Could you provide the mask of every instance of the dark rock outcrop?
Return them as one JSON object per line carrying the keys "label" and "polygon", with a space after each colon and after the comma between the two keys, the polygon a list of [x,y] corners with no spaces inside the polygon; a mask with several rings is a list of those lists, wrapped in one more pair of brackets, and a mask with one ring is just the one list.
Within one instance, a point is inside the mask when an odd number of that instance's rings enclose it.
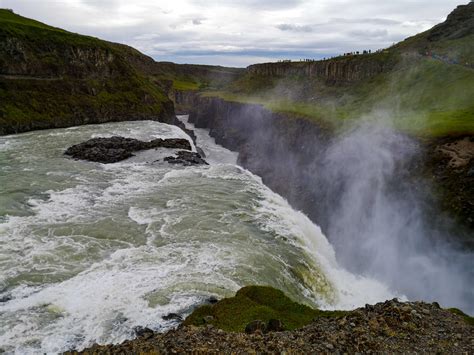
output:
{"label": "dark rock outcrop", "polygon": [[165,158],[164,160],[171,164],[181,164],[185,166],[198,165],[208,165],[208,163],[203,159],[199,153],[187,151],[180,151],[178,152],[177,153],[177,157],[170,156]]}
{"label": "dark rock outcrop", "polygon": [[216,304],[219,300],[215,297],[211,297],[206,300],[208,302],[206,303],[212,304]]}
{"label": "dark rock outcrop", "polygon": [[165,320],[173,320],[181,322],[184,319],[178,314],[174,313],[170,313],[168,314],[163,316],[162,319]]}
{"label": "dark rock outcrop", "polygon": [[251,322],[245,327],[245,333],[250,334],[256,333],[258,332],[261,334],[265,332],[267,327],[266,326],[265,322],[264,322],[260,320],[255,320]]}
{"label": "dark rock outcrop", "polygon": [[193,111],[199,104],[199,93],[194,91],[187,91],[173,90],[168,94],[174,103],[175,110],[181,114],[188,114]]}
{"label": "dark rock outcrop", "polygon": [[[443,209],[450,212],[462,223],[467,224],[470,228],[474,230],[474,136],[465,135],[467,136],[437,138],[431,141],[426,148],[425,159],[426,163],[424,167],[425,174],[440,188],[438,192],[441,196],[441,204]],[[474,247],[474,240],[471,245]]]}
{"label": "dark rock outcrop", "polygon": [[82,143],[73,146],[67,149],[65,154],[75,159],[80,159],[103,163],[114,163],[129,158],[133,156],[133,152],[143,150],[158,148],[165,148],[184,149],[191,150],[191,146],[188,140],[179,138],[167,139],[157,139],[147,142],[129,138],[115,136],[108,138],[94,138]]}
{"label": "dark rock outcrop", "polygon": [[152,329],[145,327],[138,326],[133,329],[137,337],[147,339],[153,336],[154,332]]}
{"label": "dark rock outcrop", "polygon": [[260,320],[256,320],[249,323],[245,328],[245,333],[250,334],[258,333],[262,334],[263,333],[284,331],[285,330],[283,324],[280,320],[276,319],[271,319],[266,323]]}
{"label": "dark rock outcrop", "polygon": [[458,6],[454,11],[449,14],[445,22],[437,25],[429,31],[427,38],[430,41],[437,41],[447,39],[456,39],[474,34],[474,2],[471,1],[467,4]]}
{"label": "dark rock outcrop", "polygon": [[268,322],[266,329],[267,332],[275,332],[284,331],[285,329],[285,328],[282,322],[278,319],[270,319]]}
{"label": "dark rock outcrop", "polygon": [[6,295],[0,298],[0,303],[4,303],[9,301],[12,300],[12,296],[10,295]]}

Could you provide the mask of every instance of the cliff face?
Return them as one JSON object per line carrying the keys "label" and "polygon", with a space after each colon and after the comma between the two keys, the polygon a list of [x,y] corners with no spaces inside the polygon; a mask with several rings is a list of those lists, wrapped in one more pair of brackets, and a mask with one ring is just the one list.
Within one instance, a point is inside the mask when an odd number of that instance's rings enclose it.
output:
{"label": "cliff face", "polygon": [[2,55],[0,65],[0,73],[4,76],[17,76],[32,77],[44,79],[58,79],[64,76],[80,79],[89,78],[105,78],[118,76],[126,69],[124,63],[121,63],[111,49],[54,44],[49,42],[41,43],[33,46],[28,40],[16,37],[11,37],[5,34],[0,43],[0,50]]}
{"label": "cliff face", "polygon": [[219,98],[211,97],[203,97],[191,92],[182,92],[176,95],[177,103],[191,108],[189,120],[197,127],[210,129],[210,135],[215,138],[216,143],[239,153],[238,163],[262,178],[263,182],[273,190],[288,199],[295,208],[303,211],[314,221],[325,228],[329,219],[329,211],[325,205],[324,189],[320,188],[320,182],[316,173],[317,163],[333,136],[332,132],[325,130],[305,119],[279,114],[275,114],[259,105],[245,104],[225,101]]}
{"label": "cliff face", "polygon": [[[348,182],[337,180],[331,180],[328,166],[327,151],[338,145],[339,139],[333,131],[307,119],[284,114],[273,113],[259,105],[230,102],[214,97],[204,97],[192,92],[176,92],[175,99],[178,105],[189,109],[191,122],[198,127],[210,129],[210,135],[215,138],[217,143],[229,149],[239,152],[238,163],[261,177],[266,185],[287,199],[297,209],[301,210],[322,228],[325,233],[329,232],[336,211],[345,203],[341,197]],[[450,157],[442,152],[441,143],[450,147],[457,141],[456,136],[442,140],[431,140],[428,144],[419,142],[411,158],[404,160],[389,162],[398,166],[391,177],[386,178],[387,189],[396,195],[409,193],[420,194],[419,199],[426,202],[428,214],[443,215],[438,206],[456,218],[463,226],[473,229],[474,211],[470,202],[474,190],[468,187],[474,176],[472,172],[474,159],[459,168],[453,169],[449,164]],[[438,195],[432,197],[431,192],[423,190],[430,180],[435,185]],[[352,152],[348,151],[341,161],[350,161]],[[445,224],[442,217],[438,217],[441,225]],[[473,244],[469,238],[463,242]]]}
{"label": "cliff face", "polygon": [[190,112],[195,112],[200,105],[203,99],[197,91],[188,91],[174,90],[170,90],[169,95],[173,102],[175,107],[176,112],[179,114],[186,114]]}
{"label": "cliff face", "polygon": [[142,70],[153,63],[152,59],[129,47],[67,32],[17,15],[4,9],[0,11],[0,134],[16,133],[28,130],[69,126],[90,123],[101,123],[111,121],[149,119],[170,122],[174,121],[174,111],[173,104],[160,88],[152,83]]}
{"label": "cliff face", "polygon": [[371,78],[381,73],[386,72],[392,69],[396,63],[387,53],[375,53],[377,54],[355,55],[322,61],[304,62],[285,62],[256,64],[248,67],[248,74],[255,75],[280,77],[289,76],[300,76],[313,79],[319,79],[329,83],[349,83]]}

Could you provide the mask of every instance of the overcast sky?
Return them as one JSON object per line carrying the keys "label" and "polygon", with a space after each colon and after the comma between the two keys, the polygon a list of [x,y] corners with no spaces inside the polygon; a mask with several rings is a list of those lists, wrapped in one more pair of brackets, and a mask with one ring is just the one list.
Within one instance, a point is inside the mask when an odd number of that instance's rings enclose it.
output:
{"label": "overcast sky", "polygon": [[442,21],[458,4],[466,4],[467,0],[269,0],[23,0],[0,0],[0,7],[13,9],[17,13],[70,31],[91,35],[112,41],[128,44],[160,61],[173,61],[179,63],[213,64],[231,66],[246,66],[252,63],[272,61],[281,59],[320,58],[355,50],[383,48],[414,34],[425,30]]}

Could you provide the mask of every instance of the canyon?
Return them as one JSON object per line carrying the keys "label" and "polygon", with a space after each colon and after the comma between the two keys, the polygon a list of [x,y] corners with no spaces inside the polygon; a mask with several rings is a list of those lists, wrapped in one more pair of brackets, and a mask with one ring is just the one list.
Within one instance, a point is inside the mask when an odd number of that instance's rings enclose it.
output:
{"label": "canyon", "polygon": [[[201,350],[222,351],[221,345],[239,343],[227,330],[243,331],[246,323],[257,319],[240,320],[238,328],[214,329],[238,319],[234,313],[218,313],[236,299],[231,297],[241,286],[269,284],[269,290],[249,287],[236,293],[256,292],[243,301],[281,311],[281,305],[269,305],[278,287],[291,297],[281,304],[303,307],[291,300],[313,307],[352,309],[366,298],[375,304],[347,312],[312,310],[318,315],[335,315],[335,319],[322,317],[301,330],[285,329],[285,347],[295,350],[386,351],[374,345],[394,338],[404,351],[471,349],[472,319],[457,309],[443,310],[452,306],[473,313],[474,191],[474,2],[457,7],[442,24],[375,53],[350,54],[317,61],[262,63],[239,68],[158,62],[131,47],[69,32],[0,9],[0,156],[2,162],[4,209],[0,217],[7,256],[11,262],[0,302],[6,314],[16,319],[17,312],[49,322],[61,337],[60,351],[101,343],[138,337],[120,347],[93,345],[89,353],[190,348],[189,339]],[[311,339],[330,328],[347,337],[349,346],[332,341],[298,349],[291,338]],[[30,274],[30,250],[41,254],[41,260],[61,273]],[[257,333],[238,338],[253,349],[267,340],[280,346],[275,335]],[[449,347],[436,347],[436,332],[449,326],[458,329],[443,336]],[[35,335],[54,340],[57,334],[36,323]],[[22,245],[34,245],[21,255],[20,271],[13,256]],[[185,316],[189,316],[178,329],[160,336],[159,330],[176,326]],[[435,303],[384,301],[395,294],[404,300],[421,300]],[[406,336],[417,331],[424,334],[411,343]],[[35,348],[59,350],[51,341]],[[280,321],[264,310],[265,322]],[[217,341],[202,349],[201,339]],[[100,336],[88,331],[100,323]],[[354,336],[352,322],[365,337]],[[8,346],[13,350],[16,335],[11,335]],[[31,346],[23,331],[22,346]],[[166,148],[186,149],[167,154]],[[83,308],[82,300],[94,300]],[[4,334],[11,334],[5,322]]]}

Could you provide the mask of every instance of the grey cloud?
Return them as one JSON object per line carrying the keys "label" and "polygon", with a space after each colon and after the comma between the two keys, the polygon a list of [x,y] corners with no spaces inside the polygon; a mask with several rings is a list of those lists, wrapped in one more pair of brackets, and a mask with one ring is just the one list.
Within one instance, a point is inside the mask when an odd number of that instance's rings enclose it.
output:
{"label": "grey cloud", "polygon": [[362,18],[358,19],[342,18],[332,18],[329,22],[338,23],[363,24],[385,25],[397,25],[403,23],[400,21],[391,19],[383,18]]}
{"label": "grey cloud", "polygon": [[78,0],[79,4],[82,4],[90,7],[102,9],[109,8],[113,8],[117,7],[120,3],[120,1],[118,0],[104,0],[100,1],[90,0]]}
{"label": "grey cloud", "polygon": [[377,17],[390,15],[390,18],[400,20],[400,22],[417,19],[422,19],[429,20],[431,25],[444,21],[447,15],[459,4],[467,2],[467,0],[416,0],[418,1],[410,0],[384,1],[372,0],[360,0],[356,1],[346,0],[333,0],[325,4],[326,11],[330,13],[336,13],[340,12],[345,13],[351,18],[364,18],[373,15]]}
{"label": "grey cloud", "polygon": [[383,38],[388,36],[388,31],[384,29],[375,29],[371,30],[354,30],[349,32],[349,34],[355,37],[370,38]]}
{"label": "grey cloud", "polygon": [[200,4],[207,6],[207,5],[230,6],[235,6],[253,9],[266,10],[277,10],[293,8],[298,6],[306,2],[306,0],[242,0],[238,1],[232,0],[196,0],[193,2]]}
{"label": "grey cloud", "polygon": [[300,32],[312,32],[313,30],[312,26],[308,25],[301,25],[289,24],[283,23],[285,24],[281,24],[274,26],[277,28],[283,31]]}
{"label": "grey cloud", "polygon": [[194,19],[192,19],[193,26],[194,25],[201,25],[203,20],[204,19],[196,18]]}
{"label": "grey cloud", "polygon": [[318,32],[323,32],[325,28],[326,30],[331,31],[335,30],[338,31],[342,30],[342,28],[336,26],[343,24],[358,25],[379,25],[388,26],[401,25],[403,22],[395,20],[382,18],[362,18],[358,19],[340,18],[332,18],[327,22],[308,25],[301,25],[284,23],[276,25],[275,27],[283,31],[298,32],[314,32],[317,28]]}

